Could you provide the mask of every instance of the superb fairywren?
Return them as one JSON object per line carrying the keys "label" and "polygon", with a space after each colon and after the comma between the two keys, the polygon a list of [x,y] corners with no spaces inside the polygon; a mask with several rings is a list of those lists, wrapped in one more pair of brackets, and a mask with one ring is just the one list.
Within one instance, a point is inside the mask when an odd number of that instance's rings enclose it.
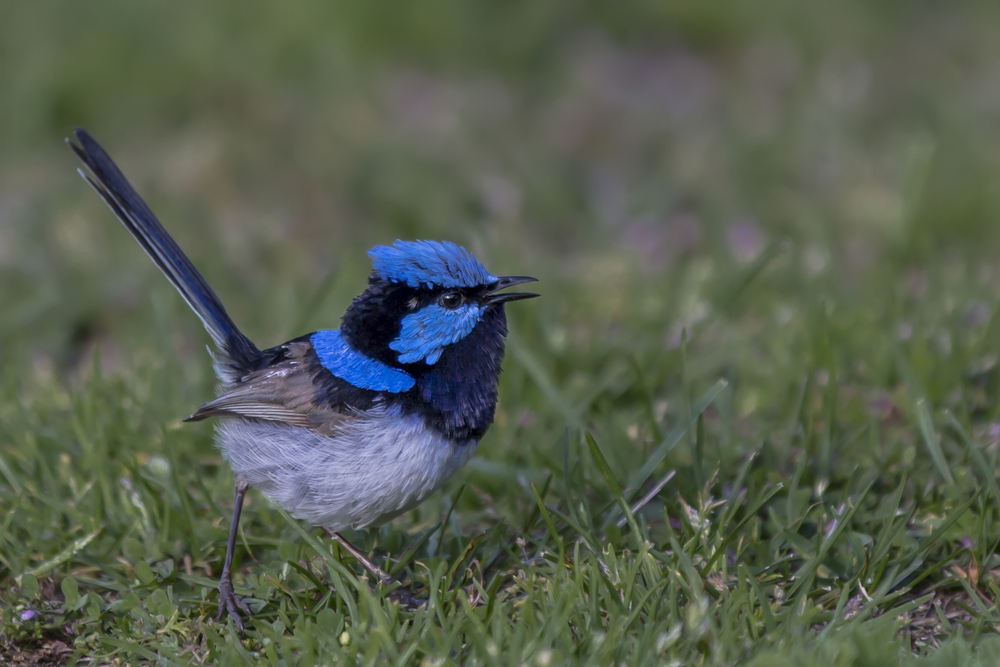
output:
{"label": "superb fairywren", "polygon": [[235,473],[236,497],[219,591],[219,616],[227,611],[242,630],[240,612],[251,613],[245,603],[234,595],[230,567],[243,500],[250,485],[258,489],[294,516],[325,528],[368,568],[386,577],[336,533],[342,529],[379,525],[412,508],[435,491],[468,461],[493,420],[506,333],[504,303],[539,296],[531,293],[501,293],[504,288],[535,280],[529,277],[495,277],[465,249],[446,241],[397,241],[391,246],[377,246],[368,253],[374,266],[365,291],[350,304],[338,329],[318,331],[262,351],[234,326],[222,303],[102,148],[84,129],[74,130],[78,144],[66,140],[91,173],[80,172],[194,310],[215,343],[214,365],[224,391],[195,411],[185,422],[217,417],[216,442]]}

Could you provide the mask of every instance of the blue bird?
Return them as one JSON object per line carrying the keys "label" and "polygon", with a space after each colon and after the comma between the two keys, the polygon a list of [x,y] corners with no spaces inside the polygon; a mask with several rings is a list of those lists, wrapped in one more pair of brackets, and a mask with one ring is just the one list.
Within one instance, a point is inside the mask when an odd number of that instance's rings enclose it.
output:
{"label": "blue bird", "polygon": [[214,366],[223,388],[218,396],[199,407],[185,422],[217,417],[216,443],[233,470],[236,486],[235,502],[219,589],[219,617],[228,612],[242,632],[242,614],[251,615],[248,606],[234,594],[230,568],[244,497],[250,487],[257,488],[295,517],[324,528],[366,567],[387,583],[389,578],[339,535],[337,531],[380,525],[418,505],[467,463],[494,418],[506,330],[504,304],[538,294],[500,291],[535,278],[493,275],[465,249],[447,241],[397,241],[391,246],[376,246],[368,253],[373,265],[366,290],[349,305],[338,329],[317,331],[261,351],[236,327],[217,296],[101,147],[83,128],[73,130],[78,143],[66,140],[91,173],[80,172],[200,318],[215,344]]}

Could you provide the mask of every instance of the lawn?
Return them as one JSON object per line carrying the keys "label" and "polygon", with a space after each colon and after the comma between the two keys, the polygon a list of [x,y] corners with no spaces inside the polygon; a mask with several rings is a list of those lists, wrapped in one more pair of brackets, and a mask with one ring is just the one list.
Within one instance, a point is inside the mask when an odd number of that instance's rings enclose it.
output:
{"label": "lawn", "polygon": [[[699,1],[617,3],[448,0],[215,4],[182,1],[161,6],[95,0],[85,3],[8,3],[0,8],[0,544],[0,664],[527,665],[994,665],[1000,660],[1000,486],[996,477],[1000,435],[1000,8],[994,3]],[[255,612],[244,637],[214,617],[234,487],[207,423],[180,423],[215,390],[204,330],[162,276],[75,173],[76,160],[61,141],[79,124],[102,142],[213,286],[242,330],[261,347],[331,326],[366,282],[368,247],[400,238],[445,238],[467,246],[495,273],[537,275],[542,298],[509,307],[510,329],[497,420],[469,465],[428,501],[380,529],[350,533],[351,540],[427,603],[405,609],[319,530],[292,519],[254,490],[248,495],[235,563],[236,588]]]}

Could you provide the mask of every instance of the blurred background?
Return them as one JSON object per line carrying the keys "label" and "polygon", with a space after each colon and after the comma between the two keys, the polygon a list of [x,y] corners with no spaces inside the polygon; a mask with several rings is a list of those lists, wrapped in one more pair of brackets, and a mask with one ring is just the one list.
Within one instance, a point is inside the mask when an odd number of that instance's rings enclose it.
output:
{"label": "blurred background", "polygon": [[[1000,5],[990,2],[643,1],[630,3],[448,0],[198,3],[187,0],[159,5],[94,0],[69,3],[5,2],[0,9],[0,360],[12,395],[30,396],[33,387],[71,387],[94,363],[112,376],[132,376],[137,368],[177,368],[176,387],[147,409],[163,420],[186,414],[211,391],[201,328],[142,252],[75,173],[76,160],[62,142],[75,125],[85,127],[102,143],[219,293],[237,323],[258,345],[269,346],[320,327],[333,327],[368,273],[367,248],[399,238],[446,238],[471,248],[493,272],[538,275],[545,298],[511,308],[513,357],[503,382],[526,391],[515,412],[500,411],[507,454],[538,448],[519,438],[519,427],[550,443],[565,424],[589,420],[610,439],[637,440],[636,413],[668,413],[683,369],[695,385],[726,376],[733,390],[719,400],[733,430],[755,428],[742,417],[787,411],[806,368],[845,373],[865,386],[860,405],[868,411],[891,410],[878,391],[892,392],[898,370],[883,345],[907,340],[916,374],[923,355],[961,357],[925,372],[963,374],[996,339],[992,317],[1000,278]],[[932,398],[945,400],[954,383],[947,377],[926,387]],[[648,386],[634,384],[634,368],[645,372]]]}
{"label": "blurred background", "polygon": [[[606,480],[579,434],[593,433],[622,487],[659,493],[640,515],[662,550],[677,529],[724,571],[737,563],[716,557],[724,545],[776,592],[814,587],[809,599],[839,616],[855,581],[875,570],[883,597],[921,567],[922,590],[959,593],[943,602],[976,638],[996,626],[992,592],[974,597],[966,579],[997,593],[995,479],[1000,422],[1000,6],[996,1],[734,0],[397,0],[0,2],[0,584],[0,632],[22,632],[21,595],[61,606],[54,579],[72,573],[91,594],[88,647],[104,632],[172,654],[177,645],[174,610],[145,562],[167,577],[185,562],[187,583],[176,588],[184,623],[198,622],[214,583],[191,571],[217,574],[224,551],[233,478],[212,445],[210,424],[180,424],[215,387],[201,324],[76,172],[78,162],[62,140],[81,125],[99,140],[207,278],[240,328],[262,348],[337,323],[366,282],[369,247],[402,238],[448,239],[471,249],[493,273],[537,275],[542,298],[508,307],[511,329],[496,421],[467,469],[421,506],[360,540],[393,555],[423,543],[416,558],[455,571],[482,535],[476,560],[522,529],[532,543],[520,558],[557,552],[537,520],[542,497],[596,520],[594,533],[622,548]],[[253,491],[244,518],[237,576],[260,598],[291,606],[268,582],[301,591],[313,585],[287,569],[306,553],[295,532]],[[705,640],[699,621],[682,634],[700,656],[746,656],[747,636]],[[779,646],[818,627],[802,595],[786,598]],[[915,651],[953,632],[943,613],[924,605]],[[681,633],[661,604],[658,619],[632,625],[646,646]],[[136,598],[171,626],[152,633],[131,610]],[[526,642],[544,634],[522,623],[519,601],[510,603],[511,626]],[[741,627],[744,612],[721,596],[721,628]],[[37,566],[42,581],[27,585],[11,597],[10,579]],[[723,540],[740,503],[763,499]],[[874,623],[912,612],[908,597]],[[709,540],[709,518],[730,513]],[[546,592],[545,609],[569,609]],[[49,634],[66,638],[58,615]]]}

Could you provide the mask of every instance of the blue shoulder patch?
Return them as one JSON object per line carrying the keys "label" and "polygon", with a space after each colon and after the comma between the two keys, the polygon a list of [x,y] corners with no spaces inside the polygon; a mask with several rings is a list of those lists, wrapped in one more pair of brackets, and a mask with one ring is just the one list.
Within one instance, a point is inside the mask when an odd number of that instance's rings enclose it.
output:
{"label": "blue shoulder patch", "polygon": [[405,371],[391,367],[378,360],[372,359],[351,348],[343,338],[339,330],[322,330],[311,334],[310,340],[322,365],[335,376],[358,388],[395,393],[406,392],[414,386],[415,380]]}
{"label": "blue shoulder patch", "polygon": [[441,287],[445,288],[472,287],[491,284],[498,280],[466,249],[448,241],[397,241],[391,246],[377,246],[367,252],[373,263],[374,272],[383,280],[406,283],[409,287]]}

